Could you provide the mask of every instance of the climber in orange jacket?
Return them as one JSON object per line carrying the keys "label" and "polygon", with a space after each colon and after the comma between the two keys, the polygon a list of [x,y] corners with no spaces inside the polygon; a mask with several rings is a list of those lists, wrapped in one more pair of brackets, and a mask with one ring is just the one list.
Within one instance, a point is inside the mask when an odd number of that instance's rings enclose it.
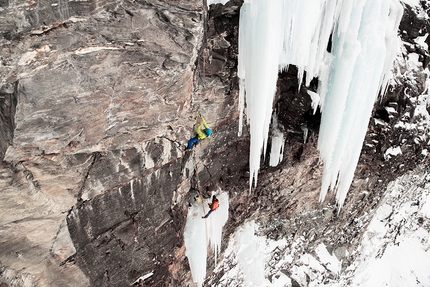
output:
{"label": "climber in orange jacket", "polygon": [[196,124],[195,129],[194,128],[196,136],[192,138],[188,141],[187,149],[190,149],[196,144],[200,141],[208,137],[212,134],[212,131],[207,124],[205,120],[201,115],[200,118],[200,124]]}
{"label": "climber in orange jacket", "polygon": [[212,199],[212,203],[208,203],[210,209],[208,213],[204,216],[201,218],[208,218],[211,213],[218,208],[219,204],[219,200],[217,199],[215,195],[213,195]]}

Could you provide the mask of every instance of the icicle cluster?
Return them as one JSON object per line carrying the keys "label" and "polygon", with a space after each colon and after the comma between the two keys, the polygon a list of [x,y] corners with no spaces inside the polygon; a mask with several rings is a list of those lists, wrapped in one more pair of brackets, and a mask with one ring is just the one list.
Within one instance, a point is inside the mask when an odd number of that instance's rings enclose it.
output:
{"label": "icicle cluster", "polygon": [[[240,113],[239,136],[241,132],[243,111],[246,103],[246,113],[250,128],[251,139],[250,146],[250,186],[256,185],[261,153],[265,153],[278,72],[292,64],[297,66],[300,85],[306,70],[306,87],[315,76],[319,79],[318,95],[312,94],[313,101],[319,97],[319,104],[323,112],[318,145],[324,165],[323,180],[320,199],[323,200],[329,188],[337,189],[337,201],[342,205],[352,180],[374,101],[380,91],[385,91],[393,61],[399,49],[400,41],[397,36],[397,31],[403,11],[402,5],[396,0],[359,0],[355,1],[329,0],[245,0],[240,12],[238,75],[240,83],[239,108]],[[332,43],[331,53],[326,50],[331,39]]]}
{"label": "icicle cluster", "polygon": [[250,144],[250,189],[252,186],[252,179],[255,179],[256,184],[260,161],[260,157],[262,150],[265,154],[267,143],[267,136],[271,119],[273,99],[276,90],[276,86],[280,56],[282,48],[283,30],[282,16],[284,1],[280,0],[270,0],[272,1],[258,0],[260,1],[244,2],[240,12],[239,33],[239,51],[238,74],[240,81],[240,110],[243,110],[244,98],[246,93],[247,113],[250,124],[251,141]]}
{"label": "icicle cluster", "polygon": [[355,169],[358,162],[362,145],[366,132],[373,105],[379,91],[385,91],[389,73],[399,45],[397,35],[397,30],[402,14],[403,8],[398,2],[383,0],[363,0],[354,2],[355,5],[347,5],[343,8],[333,36],[333,57],[331,62],[327,80],[320,85],[321,94],[324,100],[321,104],[322,108],[322,115],[318,147],[324,164],[323,179],[320,200],[323,200],[329,187],[337,190],[336,198],[340,206],[342,206],[353,178]]}

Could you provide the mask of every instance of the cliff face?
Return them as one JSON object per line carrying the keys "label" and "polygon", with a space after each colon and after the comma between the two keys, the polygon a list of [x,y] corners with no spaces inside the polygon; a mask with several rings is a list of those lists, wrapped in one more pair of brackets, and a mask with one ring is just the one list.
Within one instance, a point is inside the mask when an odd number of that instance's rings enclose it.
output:
{"label": "cliff face", "polygon": [[[231,44],[221,36],[207,44],[216,46],[220,59],[209,59],[208,48],[202,49],[206,11],[201,1],[147,1],[120,3],[92,1],[59,3],[39,2],[11,2],[3,8],[1,90],[2,117],[1,126],[2,183],[1,201],[2,211],[1,246],[2,281],[13,286],[28,284],[36,286],[129,286],[140,276],[153,271],[152,285],[187,280],[187,268],[183,261],[182,231],[186,212],[188,191],[192,188],[215,187],[219,180],[228,181],[229,174],[236,176],[247,163],[246,141],[235,137],[236,100],[231,91],[229,80],[234,61],[225,59]],[[215,133],[194,152],[185,153],[185,146],[192,133],[192,128],[197,110],[203,114]],[[228,25],[233,39],[234,25]],[[214,74],[224,74],[220,77],[210,78]],[[179,270],[174,270],[179,259]]]}
{"label": "cliff face", "polygon": [[[321,205],[318,200],[321,172],[316,145],[319,116],[309,114],[311,101],[305,91],[298,89],[294,66],[280,76],[276,106],[281,108],[278,116],[287,139],[283,162],[276,168],[262,166],[258,187],[249,195],[248,170],[249,137],[237,137],[237,79],[236,75],[238,16],[241,1],[231,1],[225,5],[212,5],[209,12],[201,1],[152,1],[122,2],[92,1],[60,2],[4,2],[1,12],[1,87],[0,155],[4,158],[1,166],[0,283],[14,286],[131,286],[142,275],[153,273],[151,277],[141,282],[141,286],[186,286],[190,281],[189,267],[184,253],[183,234],[190,191],[197,189],[206,197],[219,186],[230,193],[230,216],[225,229],[225,241],[246,219],[257,219],[264,227],[265,235],[279,238],[305,234],[310,247],[336,233],[334,249],[345,250],[357,244],[363,231],[362,227],[354,224],[353,219],[374,209],[383,195],[383,188],[388,182],[428,159],[420,153],[426,146],[426,140],[416,141],[420,131],[413,135],[395,127],[409,113],[409,123],[418,121],[413,115],[415,101],[425,89],[422,67],[411,74],[406,62],[397,62],[402,76],[387,96],[377,103],[370,125],[356,177],[343,211],[339,215],[332,197]],[[406,6],[407,16],[402,23],[408,50],[419,54],[425,67],[428,54],[412,41],[428,27],[412,8]],[[192,151],[184,151],[192,132],[196,112],[201,112],[215,132]],[[388,161],[383,156],[388,147],[401,145],[403,154]],[[303,141],[303,124],[310,130],[309,140]],[[421,30],[416,30],[416,23],[422,25]]]}

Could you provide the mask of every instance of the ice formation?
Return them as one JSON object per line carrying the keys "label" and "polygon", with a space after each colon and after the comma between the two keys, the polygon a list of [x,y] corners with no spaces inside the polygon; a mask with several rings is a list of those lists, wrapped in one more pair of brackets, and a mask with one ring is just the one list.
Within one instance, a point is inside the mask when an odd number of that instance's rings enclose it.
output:
{"label": "ice formation", "polygon": [[206,227],[206,222],[201,218],[204,214],[203,205],[197,202],[198,203],[192,205],[188,210],[186,225],[184,231],[184,241],[186,249],[186,255],[188,259],[190,267],[193,280],[198,286],[202,286],[206,275],[207,240]]}
{"label": "ice formation", "polygon": [[283,26],[282,17],[284,1],[280,0],[267,1],[264,0],[260,1],[245,1],[240,11],[239,34],[239,46],[238,75],[240,79],[240,105],[239,109],[243,111],[244,101],[246,95],[247,113],[250,124],[251,141],[250,144],[250,189],[252,186],[252,179],[255,179],[256,184],[260,161],[260,157],[262,150],[265,154],[267,143],[267,136],[271,119],[273,98],[276,90],[276,85],[282,42]]}
{"label": "ice formation", "polygon": [[186,255],[188,259],[192,275],[193,280],[198,286],[202,286],[206,275],[206,267],[208,248],[209,244],[213,253],[216,262],[221,247],[222,229],[228,218],[229,198],[227,192],[223,192],[219,190],[216,195],[219,200],[219,206],[216,211],[212,212],[210,216],[206,219],[201,218],[209,211],[207,203],[211,203],[211,198],[207,199],[202,202],[200,198],[189,207],[184,233],[184,241],[186,249]]}
{"label": "ice formation", "polygon": [[276,114],[273,116],[272,129],[272,136],[271,149],[269,161],[269,165],[273,167],[274,166],[276,166],[282,161],[283,157],[283,152],[285,140],[284,138],[284,134],[279,130],[278,126],[278,122]]}
{"label": "ice formation", "polygon": [[[320,200],[324,199],[329,188],[335,189],[338,203],[342,206],[353,177],[373,105],[379,92],[385,92],[392,64],[399,50],[400,44],[397,31],[403,11],[402,5],[396,0],[361,0],[353,1],[331,0],[245,0],[240,11],[238,73],[240,90],[239,95],[239,134],[241,134],[242,117],[246,102],[246,113],[250,128],[251,139],[250,146],[250,188],[256,185],[261,153],[265,154],[278,72],[290,65],[297,65],[299,84],[301,84],[306,70],[306,80],[304,84],[308,86],[313,78],[317,77],[319,81],[317,94],[311,94],[313,100],[319,98],[322,115],[318,146],[324,166]],[[331,52],[326,50],[331,39]]]}

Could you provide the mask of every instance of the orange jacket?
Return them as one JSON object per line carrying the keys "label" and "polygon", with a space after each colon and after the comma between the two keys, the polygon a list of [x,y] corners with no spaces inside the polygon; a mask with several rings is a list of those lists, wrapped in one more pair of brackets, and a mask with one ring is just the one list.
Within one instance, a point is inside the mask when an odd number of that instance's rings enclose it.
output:
{"label": "orange jacket", "polygon": [[219,201],[220,200],[216,199],[212,201],[212,204],[210,204],[210,208],[211,210],[215,210],[219,205]]}

